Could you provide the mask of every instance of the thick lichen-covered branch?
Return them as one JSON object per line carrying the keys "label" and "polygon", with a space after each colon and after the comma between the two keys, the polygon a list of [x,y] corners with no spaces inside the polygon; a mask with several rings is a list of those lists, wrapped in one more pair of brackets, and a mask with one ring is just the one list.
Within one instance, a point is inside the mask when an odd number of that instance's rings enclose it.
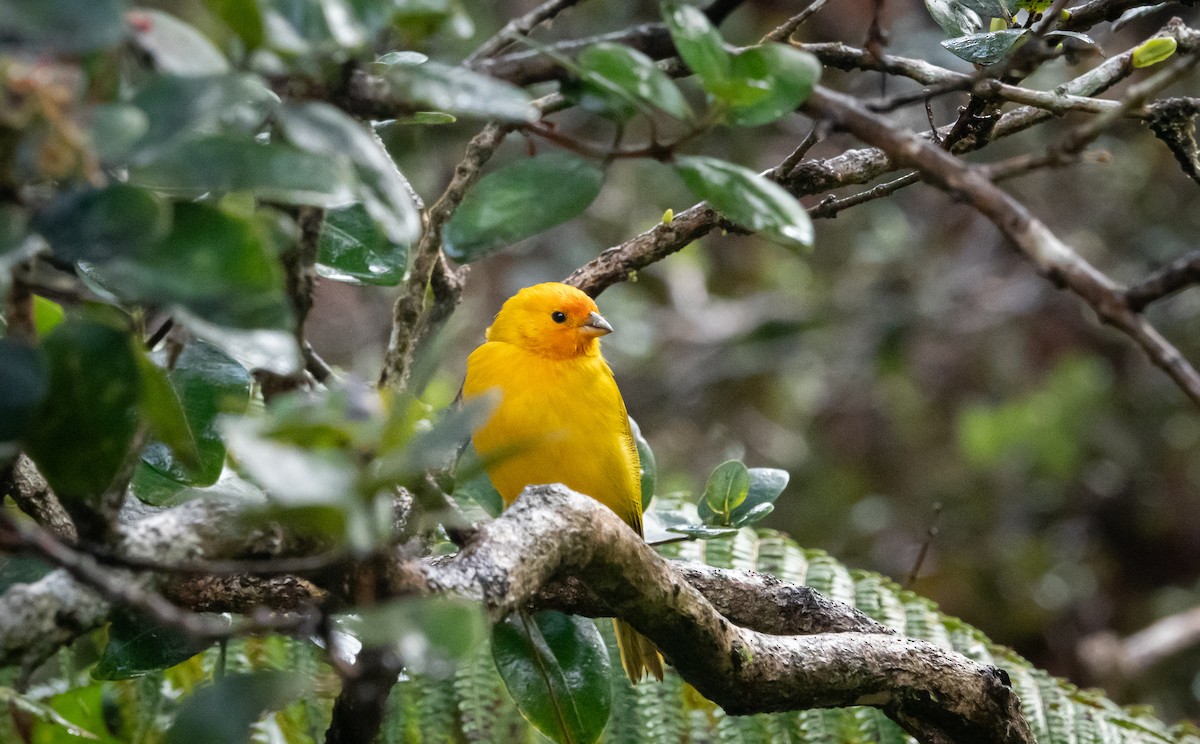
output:
{"label": "thick lichen-covered branch", "polygon": [[740,627],[723,615],[667,561],[647,546],[614,515],[597,502],[558,486],[531,487],[501,517],[481,528],[471,543],[450,560],[400,565],[392,578],[394,590],[456,595],[481,600],[491,618],[498,619],[536,599],[542,588],[556,577],[573,575],[596,592],[623,618],[654,642],[677,671],[704,696],[736,714],[862,704],[877,706],[923,741],[1026,742],[1033,741],[1005,673],[929,643],[877,633],[821,633],[813,635],[773,635]]}

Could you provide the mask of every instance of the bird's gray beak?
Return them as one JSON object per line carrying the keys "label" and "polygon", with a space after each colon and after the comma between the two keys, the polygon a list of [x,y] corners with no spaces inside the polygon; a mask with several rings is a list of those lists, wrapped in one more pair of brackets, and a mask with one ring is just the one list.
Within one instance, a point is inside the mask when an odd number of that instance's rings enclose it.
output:
{"label": "bird's gray beak", "polygon": [[612,327],[598,312],[591,312],[580,328],[580,332],[591,337],[597,337],[605,335],[613,331]]}

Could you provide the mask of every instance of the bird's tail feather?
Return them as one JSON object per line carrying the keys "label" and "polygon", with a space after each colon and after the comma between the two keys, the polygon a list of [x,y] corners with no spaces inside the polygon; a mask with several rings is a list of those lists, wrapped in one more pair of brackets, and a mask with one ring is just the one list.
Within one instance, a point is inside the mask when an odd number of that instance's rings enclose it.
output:
{"label": "bird's tail feather", "polygon": [[628,677],[633,684],[637,684],[644,676],[647,671],[659,681],[663,680],[663,659],[653,643],[630,626],[622,621],[614,619],[614,627],[622,665]]}

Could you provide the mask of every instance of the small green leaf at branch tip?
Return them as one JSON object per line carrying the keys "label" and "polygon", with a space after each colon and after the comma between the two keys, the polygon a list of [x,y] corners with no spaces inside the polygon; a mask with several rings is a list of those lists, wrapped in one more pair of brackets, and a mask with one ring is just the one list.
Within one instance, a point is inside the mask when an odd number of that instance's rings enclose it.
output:
{"label": "small green leaf at branch tip", "polygon": [[514,614],[494,626],[492,633],[492,653],[498,671],[509,693],[523,716],[543,734],[559,744],[590,744],[598,740],[608,720],[612,704],[611,666],[606,645],[594,622],[590,619],[544,610],[534,615]]}
{"label": "small green leaf at branch tip", "polygon": [[760,521],[774,511],[774,504],[765,502],[757,504],[740,516],[735,516],[733,520],[733,526],[738,527],[748,526]]}
{"label": "small green leaf at branch tip", "polygon": [[[703,507],[707,507],[716,518],[716,524],[727,526],[734,510],[744,502],[749,492],[751,481],[749,472],[745,464],[737,460],[729,460],[716,467],[709,477],[703,496]],[[701,516],[706,517],[702,509]]]}
{"label": "small green leaf at branch tip", "polygon": [[1171,37],[1156,37],[1148,40],[1133,50],[1131,57],[1131,63],[1134,68],[1145,68],[1162,62],[1173,56],[1177,49],[1177,41]]}

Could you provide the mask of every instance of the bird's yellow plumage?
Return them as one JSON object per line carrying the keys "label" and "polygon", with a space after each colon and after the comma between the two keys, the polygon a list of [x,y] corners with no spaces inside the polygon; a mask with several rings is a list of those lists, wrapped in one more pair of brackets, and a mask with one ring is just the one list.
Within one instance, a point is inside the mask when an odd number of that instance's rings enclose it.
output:
{"label": "bird's yellow plumage", "polygon": [[[623,400],[611,371],[600,354],[598,338],[612,330],[590,297],[573,287],[559,283],[545,283],[523,289],[504,304],[487,333],[487,340],[469,356],[463,394],[467,399],[498,390],[501,399],[489,420],[475,431],[471,440],[480,456],[501,455],[488,469],[490,479],[508,506],[528,484],[562,483],[605,504],[641,535],[640,463]],[[662,680],[662,659],[649,641],[618,620],[616,627],[623,665],[631,680],[637,682],[647,671]]]}

